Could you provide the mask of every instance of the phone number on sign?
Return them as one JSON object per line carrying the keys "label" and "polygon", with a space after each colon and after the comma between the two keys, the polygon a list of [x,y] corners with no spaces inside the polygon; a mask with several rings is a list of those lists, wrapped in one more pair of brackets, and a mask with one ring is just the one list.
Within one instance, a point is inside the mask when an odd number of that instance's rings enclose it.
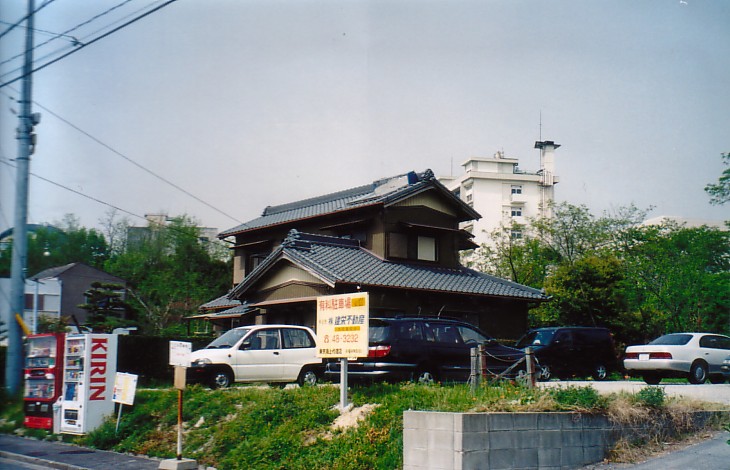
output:
{"label": "phone number on sign", "polygon": [[358,343],[360,334],[336,334],[331,336],[325,334],[322,341],[326,344],[330,343]]}

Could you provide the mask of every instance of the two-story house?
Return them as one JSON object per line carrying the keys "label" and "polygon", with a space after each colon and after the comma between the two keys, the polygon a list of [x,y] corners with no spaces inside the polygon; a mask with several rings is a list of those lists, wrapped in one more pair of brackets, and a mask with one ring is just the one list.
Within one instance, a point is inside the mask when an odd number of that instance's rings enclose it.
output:
{"label": "two-story house", "polygon": [[481,217],[476,211],[446,188],[428,170],[420,174],[413,172],[335,193],[288,204],[266,208],[261,217],[220,233],[219,238],[235,237],[233,278],[235,286],[228,295],[202,306],[198,316],[227,327],[255,323],[291,323],[315,327],[317,296],[363,291],[370,293],[370,317],[407,315],[459,317],[481,327],[495,337],[514,338],[526,330],[528,306],[548,299],[541,291],[465,268],[459,264],[459,251],[476,247],[471,240],[472,235],[458,227],[460,223]]}

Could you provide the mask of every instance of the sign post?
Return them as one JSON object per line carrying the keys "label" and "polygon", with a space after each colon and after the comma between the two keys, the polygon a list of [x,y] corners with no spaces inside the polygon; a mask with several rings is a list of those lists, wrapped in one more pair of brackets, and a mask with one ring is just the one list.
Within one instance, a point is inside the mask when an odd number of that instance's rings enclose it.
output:
{"label": "sign post", "polygon": [[122,409],[125,404],[129,406],[133,405],[136,391],[138,376],[134,374],[124,373],[116,373],[115,378],[112,401],[119,404],[119,408],[115,432],[118,432],[118,429],[122,413]]}
{"label": "sign post", "polygon": [[[175,367],[174,385],[178,390],[178,415],[176,460],[179,465],[182,460],[182,438],[183,422],[182,418],[183,414],[183,391],[185,388],[186,369],[191,365],[192,344],[188,342],[170,341],[170,360],[169,364]],[[169,467],[161,465],[160,468],[173,468],[182,469],[180,465]],[[189,468],[198,468],[192,466]]]}
{"label": "sign post", "polygon": [[369,321],[369,300],[368,293],[359,292],[357,293],[317,297],[317,355],[321,358],[339,358],[341,366],[340,377],[340,407],[343,411],[348,405],[347,394],[347,380],[348,360],[368,356]]}

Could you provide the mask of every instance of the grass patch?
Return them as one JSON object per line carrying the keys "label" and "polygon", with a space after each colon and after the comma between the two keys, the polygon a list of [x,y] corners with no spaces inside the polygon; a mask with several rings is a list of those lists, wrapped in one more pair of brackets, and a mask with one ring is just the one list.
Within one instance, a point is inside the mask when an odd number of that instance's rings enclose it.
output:
{"label": "grass patch", "polygon": [[[351,387],[349,397],[356,410],[364,411],[361,421],[354,421],[343,427],[333,425],[342,417],[336,407],[339,403],[339,389],[332,385],[282,389],[247,385],[218,391],[192,385],[184,392],[184,456],[221,470],[239,468],[276,469],[390,469],[402,467],[403,411],[410,410],[465,412],[576,411],[607,414],[610,418],[623,423],[642,422],[657,416],[668,416],[682,424],[689,412],[702,406],[696,403],[684,404],[665,397],[660,387],[650,387],[637,394],[600,395],[591,387],[542,388],[530,389],[511,383],[485,384],[472,393],[469,386],[462,384],[430,386],[410,383],[378,383]],[[167,458],[176,456],[177,391],[169,389],[139,389],[133,406],[124,408],[118,432],[115,432],[116,415],[92,433],[82,437],[64,436],[64,440],[95,448]],[[22,426],[22,408],[19,400],[3,400],[3,409],[0,413],[0,432],[14,432]],[[637,443],[625,442],[627,448]],[[46,438],[54,438],[43,430]]]}

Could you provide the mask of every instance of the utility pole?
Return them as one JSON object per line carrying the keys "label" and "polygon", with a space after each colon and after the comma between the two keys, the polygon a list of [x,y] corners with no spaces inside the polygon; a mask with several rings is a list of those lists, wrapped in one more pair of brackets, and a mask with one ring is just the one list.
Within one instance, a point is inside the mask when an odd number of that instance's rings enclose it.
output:
{"label": "utility pole", "polygon": [[25,55],[19,115],[19,125],[17,129],[18,149],[18,156],[16,160],[16,193],[12,248],[10,316],[8,320],[8,346],[6,364],[6,385],[9,396],[17,393],[21,385],[23,362],[23,344],[20,324],[16,319],[16,315],[22,317],[25,305],[25,273],[27,266],[27,232],[28,188],[30,156],[33,152],[35,137],[33,133],[33,126],[39,123],[39,115],[31,113],[32,93],[33,29],[34,0],[28,0],[28,11],[25,48]]}

